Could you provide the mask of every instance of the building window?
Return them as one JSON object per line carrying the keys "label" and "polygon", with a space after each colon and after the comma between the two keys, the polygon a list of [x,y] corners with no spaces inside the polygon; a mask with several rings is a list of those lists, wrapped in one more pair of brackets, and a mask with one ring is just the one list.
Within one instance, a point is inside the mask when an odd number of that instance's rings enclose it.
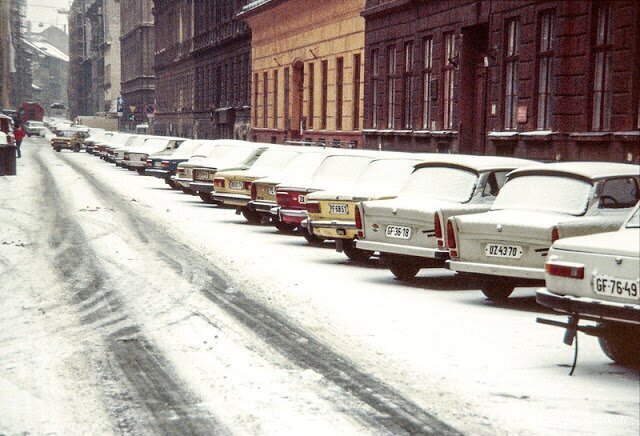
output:
{"label": "building window", "polygon": [[455,71],[456,65],[454,59],[456,55],[456,39],[454,33],[446,33],[444,36],[444,52],[445,58],[443,70],[443,129],[448,130],[453,130],[453,113],[454,99]]}
{"label": "building window", "polygon": [[[258,109],[259,105],[258,96],[259,96],[258,91],[258,83],[259,77],[258,73],[254,73],[254,81],[253,79],[254,85],[254,126],[258,127]],[[218,68],[218,77],[219,79],[221,75],[220,72],[220,68]],[[218,91],[218,98],[220,98],[220,91]],[[220,80],[216,81],[219,85],[220,81]],[[220,107],[219,103],[217,107]]]}
{"label": "building window", "polygon": [[328,60],[323,60],[321,64],[321,129],[327,129],[327,105],[328,83]]}
{"label": "building window", "polygon": [[276,129],[278,128],[278,70],[274,70],[273,83],[273,128]]}
{"label": "building window", "polygon": [[637,128],[640,129],[640,95],[638,99],[637,112]]}
{"label": "building window", "polygon": [[392,45],[387,48],[387,128],[393,129],[395,125],[395,110],[396,88],[396,64],[397,56],[395,46]]}
{"label": "building window", "polygon": [[344,58],[339,56],[336,60],[336,115],[335,126],[336,130],[342,130],[343,108],[343,92],[344,64]]}
{"label": "building window", "polygon": [[284,127],[286,130],[290,129],[289,109],[290,101],[290,72],[289,67],[285,67],[284,72],[284,96],[283,109],[284,111],[283,115]]}
{"label": "building window", "polygon": [[430,130],[431,120],[431,96],[432,90],[431,85],[432,77],[433,55],[433,41],[431,37],[423,38],[423,58],[422,62],[423,70],[422,76],[423,82],[423,102],[422,125],[423,129]]}
{"label": "building window", "polygon": [[540,16],[538,49],[537,102],[537,130],[550,130],[552,127],[551,123],[552,113],[551,107],[552,103],[553,63],[554,29],[554,17],[552,11],[546,11]]}
{"label": "building window", "polygon": [[314,117],[314,113],[315,97],[314,92],[315,84],[315,80],[314,63],[308,63],[308,75],[309,87],[308,108],[308,112],[307,129],[313,129]]}
{"label": "building window", "polygon": [[359,130],[360,126],[360,97],[361,75],[361,54],[355,54],[353,60],[353,69],[354,73],[353,84],[353,130]]}
{"label": "building window", "polygon": [[378,127],[378,106],[379,84],[380,77],[379,76],[379,51],[376,49],[371,52],[372,90],[372,121],[371,125],[373,129]]}
{"label": "building window", "polygon": [[519,46],[519,22],[516,20],[511,20],[506,23],[505,58],[505,73],[504,130],[511,130],[516,129],[517,125],[518,84]]}
{"label": "building window", "polygon": [[268,110],[268,72],[263,72],[263,123],[263,127],[267,128]]}
{"label": "building window", "polygon": [[608,130],[611,112],[611,91],[610,68],[612,47],[611,44],[611,8],[609,3],[601,2],[603,3],[597,3],[595,11],[596,16],[595,25],[596,23],[593,51],[593,78],[592,123],[592,130],[598,131],[603,130]]}
{"label": "building window", "polygon": [[404,44],[404,57],[403,80],[403,96],[402,107],[403,127],[406,129],[412,129],[412,104],[413,82],[412,72],[413,66],[413,42],[408,42]]}

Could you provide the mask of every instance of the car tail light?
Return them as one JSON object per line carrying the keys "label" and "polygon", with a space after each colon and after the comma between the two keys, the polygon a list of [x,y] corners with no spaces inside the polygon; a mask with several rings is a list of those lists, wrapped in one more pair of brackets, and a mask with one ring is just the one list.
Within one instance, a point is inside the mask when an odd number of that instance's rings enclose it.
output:
{"label": "car tail light", "polygon": [[146,162],[146,166],[147,168],[151,168],[153,167],[153,163],[151,159],[147,159]]}
{"label": "car tail light", "polygon": [[243,184],[243,189],[246,190],[251,190],[252,182],[253,181],[244,181]]}
{"label": "car tail light", "polygon": [[570,278],[575,279],[584,279],[584,266],[575,264],[547,262],[545,265],[545,270],[549,275],[554,276]]}
{"label": "car tail light", "polygon": [[257,198],[257,185],[256,183],[252,183],[251,186],[251,198],[254,202]]}
{"label": "car tail light", "polygon": [[362,218],[360,205],[356,205],[355,210],[355,223],[357,230],[357,236],[361,238],[364,237],[363,226],[363,222]]}
{"label": "car tail light", "polygon": [[455,258],[459,257],[458,256],[457,243],[454,229],[453,220],[449,219],[447,222],[447,240],[448,248],[450,253],[450,257]]}
{"label": "car tail light", "polygon": [[177,175],[181,176],[185,175],[186,172],[184,168],[177,168]]}
{"label": "car tail light", "polygon": [[165,169],[169,169],[170,166],[170,162],[168,161],[162,161],[162,168]]}
{"label": "car tail light", "polygon": [[437,240],[437,244],[438,248],[444,248],[443,232],[442,231],[440,212],[436,212],[434,216],[434,220],[435,236]]}
{"label": "car tail light", "polygon": [[320,213],[320,206],[319,202],[307,202],[306,204],[306,208],[309,213],[313,213],[317,214]]}
{"label": "car tail light", "polygon": [[213,181],[214,187],[214,189],[218,188],[219,189],[223,189],[225,186],[225,178],[221,177],[215,177]]}
{"label": "car tail light", "polygon": [[277,189],[276,194],[276,199],[278,206],[285,207],[289,206],[291,198],[289,194],[289,192],[283,191],[278,191]]}
{"label": "car tail light", "polygon": [[140,161],[144,161],[142,162],[146,161],[146,157],[142,156],[141,158],[140,156]]}
{"label": "car tail light", "polygon": [[552,230],[552,235],[551,237],[552,243],[559,239],[560,239],[559,232],[558,228],[556,227],[555,226]]}
{"label": "car tail light", "polygon": [[130,157],[128,153],[125,153],[123,159],[123,160],[128,161],[130,160]]}

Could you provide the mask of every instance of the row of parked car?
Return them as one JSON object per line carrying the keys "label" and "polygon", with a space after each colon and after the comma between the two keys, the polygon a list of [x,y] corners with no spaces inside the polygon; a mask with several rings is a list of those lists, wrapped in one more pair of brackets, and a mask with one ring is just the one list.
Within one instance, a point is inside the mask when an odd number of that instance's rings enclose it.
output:
{"label": "row of parked car", "polygon": [[538,303],[569,315],[566,323],[547,319],[541,322],[566,328],[565,341],[570,344],[578,331],[598,336],[604,352],[616,363],[640,363],[640,217],[637,206],[640,199],[640,165],[604,162],[544,163],[510,157],[388,152],[304,146],[288,146],[233,140],[201,140],[96,131],[84,140],[86,151],[124,168],[164,180],[170,187],[201,198],[206,203],[232,207],[251,223],[271,223],[281,232],[299,232],[310,244],[332,239],[337,250],[356,262],[363,262],[377,253],[384,264],[398,280],[412,280],[422,268],[447,268],[474,281],[488,299],[504,304],[516,286],[536,286]]}

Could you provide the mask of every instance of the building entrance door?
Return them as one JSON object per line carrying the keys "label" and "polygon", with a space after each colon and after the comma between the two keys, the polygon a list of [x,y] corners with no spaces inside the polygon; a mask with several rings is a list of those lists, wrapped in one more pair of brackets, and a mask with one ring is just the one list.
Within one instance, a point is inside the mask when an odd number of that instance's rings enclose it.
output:
{"label": "building entrance door", "polygon": [[304,128],[303,123],[303,100],[304,78],[304,65],[302,61],[299,60],[293,63],[293,83],[292,114],[291,127],[290,125],[292,139],[300,139],[302,136]]}
{"label": "building entrance door", "polygon": [[462,29],[462,44],[460,56],[461,89],[460,110],[460,128],[459,133],[461,153],[484,154],[486,145],[487,95],[488,71],[488,65],[491,60],[488,54],[488,24],[481,24]]}

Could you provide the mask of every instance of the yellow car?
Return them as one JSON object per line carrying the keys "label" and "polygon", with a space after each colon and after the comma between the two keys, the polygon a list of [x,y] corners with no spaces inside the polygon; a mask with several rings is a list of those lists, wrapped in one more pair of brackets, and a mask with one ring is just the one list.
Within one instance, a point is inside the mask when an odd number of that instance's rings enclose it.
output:
{"label": "yellow car", "polygon": [[252,209],[249,205],[252,199],[252,183],[257,180],[280,173],[294,160],[303,153],[322,150],[318,148],[288,146],[272,146],[262,154],[249,168],[216,173],[213,179],[214,192],[210,195],[215,203],[236,207],[249,222],[260,223],[265,215]]}
{"label": "yellow car", "polygon": [[308,213],[308,217],[305,223],[308,232],[323,239],[331,239],[336,241],[336,249],[345,253],[350,259],[362,261],[368,259],[373,253],[372,251],[357,249],[354,242],[357,237],[355,210],[356,204],[361,201],[385,199],[395,197],[414,169],[414,165],[429,158],[427,154],[413,155],[409,154],[393,153],[388,157],[384,157],[371,161],[365,170],[358,179],[356,184],[338,191],[319,191],[308,194],[306,204]]}

